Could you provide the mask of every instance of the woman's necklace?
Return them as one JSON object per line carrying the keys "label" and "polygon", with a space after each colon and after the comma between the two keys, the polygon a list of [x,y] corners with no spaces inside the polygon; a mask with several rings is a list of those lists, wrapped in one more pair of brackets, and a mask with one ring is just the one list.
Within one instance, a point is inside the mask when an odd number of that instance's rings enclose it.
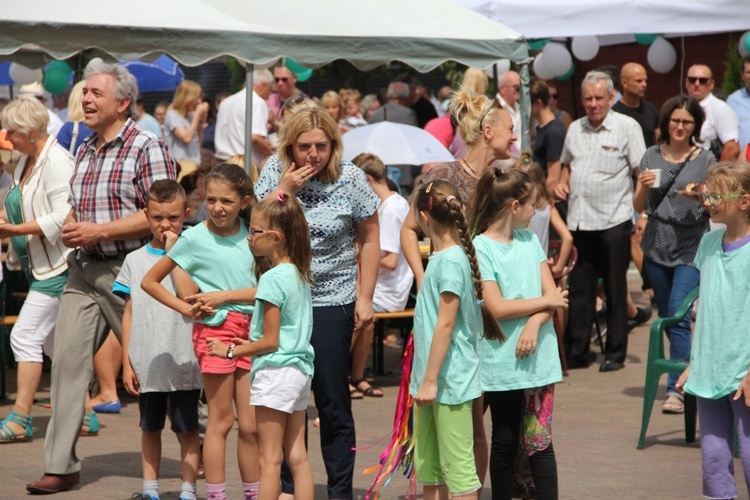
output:
{"label": "woman's necklace", "polygon": [[470,164],[465,160],[467,159],[463,159],[461,160],[468,170],[472,173],[474,177],[479,178],[480,176],[478,172],[470,166]]}

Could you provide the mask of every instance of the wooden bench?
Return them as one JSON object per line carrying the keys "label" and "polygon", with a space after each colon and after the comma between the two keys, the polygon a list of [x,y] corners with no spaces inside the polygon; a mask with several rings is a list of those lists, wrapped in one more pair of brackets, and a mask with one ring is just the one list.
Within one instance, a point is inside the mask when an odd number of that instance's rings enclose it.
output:
{"label": "wooden bench", "polygon": [[385,337],[385,325],[388,320],[413,320],[414,314],[414,309],[407,309],[403,311],[389,312],[376,312],[375,317],[372,356],[373,371],[374,369],[378,375],[384,375],[384,346],[383,341]]}

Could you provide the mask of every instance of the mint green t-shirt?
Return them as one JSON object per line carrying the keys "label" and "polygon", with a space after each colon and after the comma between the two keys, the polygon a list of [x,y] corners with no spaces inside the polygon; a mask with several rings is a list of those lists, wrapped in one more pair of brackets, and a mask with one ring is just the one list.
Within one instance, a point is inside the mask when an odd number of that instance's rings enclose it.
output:
{"label": "mint green t-shirt", "polygon": [[280,308],[280,321],[279,344],[277,351],[255,356],[252,361],[251,379],[255,377],[255,372],[261,368],[295,366],[307,376],[312,377],[314,372],[313,362],[314,358],[314,350],[310,343],[312,331],[312,307],[311,286],[302,279],[294,264],[282,263],[265,272],[259,280],[256,295],[255,315],[253,316],[250,328],[250,341],[258,341],[263,335],[263,317],[266,303],[272,304]]}
{"label": "mint green t-shirt", "polygon": [[[244,223],[240,223],[240,229],[234,236],[222,237],[211,232],[204,222],[183,232],[167,255],[190,276],[202,292],[233,290],[253,288],[258,285],[254,273],[254,259],[247,240],[248,231]],[[225,303],[218,308],[216,314],[198,321],[209,326],[218,326],[222,324],[230,311],[253,315],[253,305],[245,303]]]}
{"label": "mint green t-shirt", "polygon": [[[24,273],[29,283],[29,290],[38,292],[53,297],[60,297],[67,282],[68,276],[67,270],[61,274],[45,280],[37,280],[32,273],[28,253],[27,239],[25,235],[11,237],[10,241],[22,267]],[[11,224],[20,224],[24,222],[22,212],[22,193],[18,186],[10,190],[6,197],[5,203],[5,207],[8,220]]]}
{"label": "mint green t-shirt", "polygon": [[447,405],[456,405],[475,399],[481,395],[479,371],[479,362],[476,350],[478,338],[482,335],[482,322],[480,306],[475,297],[469,262],[461,246],[453,246],[431,255],[422,282],[417,298],[414,319],[414,352],[413,369],[410,384],[410,394],[415,396],[423,383],[433,337],[437,321],[440,297],[441,293],[451,293],[459,297],[460,305],[450,345],[439,374],[436,402]]}
{"label": "mint green t-shirt", "polygon": [[696,267],[700,270],[700,295],[690,361],[690,372],[684,391],[697,396],[710,399],[717,399],[735,392],[750,368],[750,343],[747,338],[750,325],[750,244],[725,254],[721,243],[727,229],[722,228],[705,234],[700,243],[695,260]]}
{"label": "mint green t-shirt", "polygon": [[[529,316],[498,321],[506,338],[505,342],[480,338],[478,345],[482,391],[504,391],[541,387],[562,381],[562,373],[558,350],[557,338],[551,321],[544,323],[539,329],[536,352],[522,360],[515,356],[516,345]],[[512,242],[508,244],[500,243],[481,235],[473,239],[483,281],[496,281],[504,300],[512,300],[537,298],[542,296],[541,263],[546,261],[546,256],[536,235],[530,230],[514,230]]]}

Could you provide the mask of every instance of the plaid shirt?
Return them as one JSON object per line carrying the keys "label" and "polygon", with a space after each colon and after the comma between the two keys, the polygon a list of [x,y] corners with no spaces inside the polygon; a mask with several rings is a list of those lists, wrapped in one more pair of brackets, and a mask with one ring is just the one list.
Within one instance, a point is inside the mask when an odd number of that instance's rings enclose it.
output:
{"label": "plaid shirt", "polygon": [[[77,220],[100,224],[122,219],[145,208],[149,189],[153,181],[164,178],[175,179],[175,163],[163,142],[151,133],[140,130],[132,119],[128,119],[116,137],[96,152],[97,134],[92,134],[80,149],[76,161],[76,167],[70,182],[71,190],[69,204],[77,210]],[[103,241],[96,245],[83,248],[87,253],[100,256],[124,258],[125,254],[146,244],[149,237],[139,239],[118,241]]]}

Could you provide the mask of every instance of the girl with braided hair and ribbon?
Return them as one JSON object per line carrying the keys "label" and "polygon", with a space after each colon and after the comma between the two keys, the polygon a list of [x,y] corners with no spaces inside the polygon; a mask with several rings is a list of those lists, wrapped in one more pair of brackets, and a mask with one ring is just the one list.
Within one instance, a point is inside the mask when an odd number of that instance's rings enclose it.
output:
{"label": "girl with braided hair and ribbon", "polygon": [[493,339],[503,339],[499,325],[483,305],[483,290],[474,248],[463,212],[463,205],[456,187],[448,181],[436,180],[420,187],[414,199],[413,209],[420,227],[435,245],[417,297],[414,320],[414,357],[410,391],[416,402],[415,451],[416,480],[424,485],[425,500],[451,497],[456,498],[476,499],[481,485],[475,466],[473,447],[472,404],[481,394],[478,360],[476,348],[481,332]]}
{"label": "girl with braided hair and ribbon", "polygon": [[535,210],[536,188],[532,179],[526,172],[515,168],[507,171],[491,167],[480,177],[470,220],[475,236],[474,242],[484,287],[484,303],[507,336],[506,342],[500,342],[487,333],[478,342],[478,354],[484,403],[491,409],[492,425],[490,471],[493,499],[511,499],[513,490],[514,468],[519,441],[528,455],[538,499],[554,499],[558,498],[556,461],[552,445],[551,420],[554,384],[562,380],[556,335],[550,319],[558,308],[568,308],[567,292],[556,286],[546,256],[537,237],[528,227]]}

